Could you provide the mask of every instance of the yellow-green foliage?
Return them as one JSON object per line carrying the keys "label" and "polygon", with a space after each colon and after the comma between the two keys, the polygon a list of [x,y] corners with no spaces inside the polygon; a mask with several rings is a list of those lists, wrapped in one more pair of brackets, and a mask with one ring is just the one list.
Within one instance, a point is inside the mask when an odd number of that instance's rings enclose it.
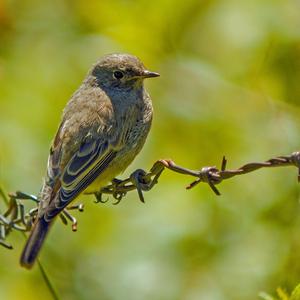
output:
{"label": "yellow-green foliage", "polygon": [[285,290],[280,287],[276,289],[276,294],[277,294],[276,298],[275,298],[268,294],[264,292],[259,293],[259,295],[260,299],[267,300],[299,300],[300,298],[300,283],[298,286],[297,284],[290,297],[289,295]]}
{"label": "yellow-green foliage", "polygon": [[[50,142],[57,128],[61,112],[66,102],[84,77],[92,63],[104,54],[112,52],[130,52],[140,57],[150,69],[162,73],[160,78],[146,83],[153,99],[155,111],[153,127],[143,152],[123,176],[127,175],[138,167],[148,169],[157,158],[171,158],[180,164],[192,168],[219,164],[224,154],[229,159],[229,167],[236,167],[249,161],[261,160],[299,150],[300,120],[299,108],[300,98],[300,1],[243,0],[188,0],[182,1],[160,0],[60,0],[0,0],[0,183],[11,191],[18,189],[32,193],[39,191],[45,169]],[[62,299],[147,300],[256,300],[260,291],[275,291],[279,285],[289,291],[299,282],[300,266],[300,225],[299,192],[295,168],[265,170],[235,178],[220,185],[221,197],[216,197],[207,186],[201,184],[189,192],[183,188],[190,182],[188,178],[166,172],[155,189],[145,195],[146,204],[139,203],[136,193],[130,193],[119,206],[93,204],[93,197],[80,197],[87,207],[83,214],[78,214],[79,228],[76,234],[57,221],[42,252],[41,259]],[[51,299],[37,268],[30,272],[19,268],[18,257],[24,242],[22,235],[15,233],[9,239],[15,246],[13,252],[0,248],[0,299]],[[0,202],[0,212],[5,207]]]}
{"label": "yellow-green foliage", "polygon": [[290,300],[300,300],[300,284],[298,284],[294,290],[291,295]]}

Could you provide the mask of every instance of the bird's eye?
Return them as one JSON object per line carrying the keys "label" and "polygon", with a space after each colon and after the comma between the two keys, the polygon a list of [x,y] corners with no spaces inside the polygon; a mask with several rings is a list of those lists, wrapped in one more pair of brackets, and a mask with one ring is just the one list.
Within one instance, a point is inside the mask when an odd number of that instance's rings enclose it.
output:
{"label": "bird's eye", "polygon": [[113,75],[116,79],[120,79],[123,78],[124,75],[123,72],[119,71],[115,71],[113,74]]}

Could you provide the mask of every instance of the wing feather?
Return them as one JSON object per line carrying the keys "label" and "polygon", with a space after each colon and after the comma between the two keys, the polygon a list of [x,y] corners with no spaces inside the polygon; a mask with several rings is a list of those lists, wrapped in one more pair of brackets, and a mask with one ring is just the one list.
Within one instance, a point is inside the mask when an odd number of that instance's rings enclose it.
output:
{"label": "wing feather", "polygon": [[[80,93],[74,95],[65,108],[61,124],[54,139],[50,152],[48,161],[47,176],[41,192],[41,201],[39,209],[39,217],[43,216],[48,220],[56,215],[91,184],[101,173],[105,171],[116,157],[118,152],[123,146],[123,141],[116,125],[115,111],[110,98],[98,88],[92,91],[90,90],[80,90]],[[95,97],[93,101],[89,100],[91,96]]]}
{"label": "wing feather", "polygon": [[51,219],[56,215],[91,184],[109,165],[117,155],[117,151],[111,149],[108,142],[91,137],[89,141],[83,143],[78,151],[73,156],[65,168],[61,176],[61,181],[60,179],[61,186],[54,199],[50,202],[49,206],[45,209],[44,216],[47,221]]}

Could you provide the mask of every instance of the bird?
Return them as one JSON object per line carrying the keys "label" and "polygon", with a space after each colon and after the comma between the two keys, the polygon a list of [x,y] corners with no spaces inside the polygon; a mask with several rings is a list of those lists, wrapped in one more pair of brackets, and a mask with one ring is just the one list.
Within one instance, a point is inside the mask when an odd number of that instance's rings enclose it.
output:
{"label": "bird", "polygon": [[139,58],[130,54],[110,54],[103,57],[94,64],[78,89],[71,97],[63,111],[60,125],[50,147],[46,174],[38,196],[39,200],[38,212],[20,259],[21,266],[30,269],[34,264],[55,218],[76,198],[83,193],[95,193],[107,184],[126,169],[143,147],[151,126],[153,114],[152,100],[144,87],[144,79],[161,76],[157,73],[147,70]]}

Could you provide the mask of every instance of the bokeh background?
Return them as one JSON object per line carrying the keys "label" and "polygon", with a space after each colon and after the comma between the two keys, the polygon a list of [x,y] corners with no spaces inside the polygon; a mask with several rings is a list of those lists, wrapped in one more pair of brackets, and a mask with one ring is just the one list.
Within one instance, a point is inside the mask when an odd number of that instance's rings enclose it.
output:
{"label": "bokeh background", "polygon": [[[139,56],[150,69],[161,73],[161,77],[146,83],[154,103],[155,115],[151,133],[141,154],[125,173],[124,177],[137,168],[149,169],[157,158],[171,158],[181,165],[195,169],[208,165],[219,165],[223,154],[229,159],[229,167],[233,168],[250,161],[260,161],[299,149],[300,111],[300,0],[191,0],[179,1],[163,0],[141,1],[119,0],[43,0],[0,0],[0,137],[1,183],[7,191],[21,190],[36,194],[39,190],[45,170],[49,146],[58,125],[62,109],[70,96],[80,84],[91,64],[104,54],[114,52],[128,52]],[[85,213],[77,213],[79,228],[77,234],[57,220],[42,252],[41,260],[62,299],[145,300],[257,300],[259,292],[264,291],[272,295],[279,285],[289,291],[300,281],[300,217],[299,194],[295,167],[263,170],[233,179],[220,184],[221,197],[215,196],[207,185],[200,185],[187,192],[184,187],[193,179],[166,171],[155,188],[146,194],[146,204],[140,203],[136,193],[132,192],[118,205],[93,203],[93,197],[82,196],[79,200],[85,203]],[[17,231],[8,238],[14,246],[13,252],[0,247],[0,299],[52,299],[37,267],[30,272],[19,267],[18,260],[25,239]],[[0,208],[3,213],[4,204],[0,202]]]}

